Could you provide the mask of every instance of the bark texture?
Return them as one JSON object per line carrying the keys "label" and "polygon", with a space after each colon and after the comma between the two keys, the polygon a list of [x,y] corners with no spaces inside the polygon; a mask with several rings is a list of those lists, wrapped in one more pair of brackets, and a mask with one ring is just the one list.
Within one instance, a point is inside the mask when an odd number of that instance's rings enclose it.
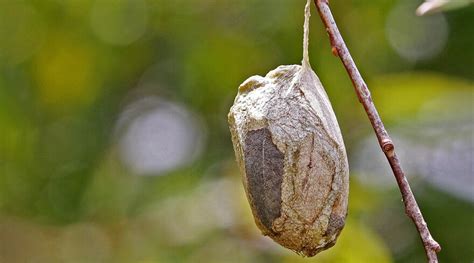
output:
{"label": "bark texture", "polygon": [[418,231],[425,250],[428,262],[433,263],[438,262],[437,253],[441,250],[441,246],[432,236],[425,221],[403,171],[402,167],[394,149],[394,145],[388,134],[373,102],[369,90],[349,52],[349,51],[339,31],[330,9],[328,0],[314,0],[321,19],[325,26],[332,46],[332,53],[339,56],[353,84],[356,93],[367,114],[378,140],[379,144],[387,159],[390,165],[399,187],[405,206],[406,213],[413,221]]}

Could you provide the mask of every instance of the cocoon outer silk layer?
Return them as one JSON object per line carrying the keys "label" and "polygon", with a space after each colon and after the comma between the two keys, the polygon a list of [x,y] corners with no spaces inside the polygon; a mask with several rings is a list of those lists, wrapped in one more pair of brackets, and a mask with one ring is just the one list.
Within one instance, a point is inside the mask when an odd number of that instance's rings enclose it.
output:
{"label": "cocoon outer silk layer", "polygon": [[240,85],[237,96],[228,116],[234,149],[241,173],[245,190],[257,225],[263,233],[283,246],[305,256],[312,256],[334,245],[339,234],[344,226],[347,210],[349,183],[347,157],[340,129],[333,110],[324,88],[309,64],[308,53],[309,0],[305,12],[304,48],[302,65],[292,65],[280,66],[263,77],[259,76],[252,76]]}

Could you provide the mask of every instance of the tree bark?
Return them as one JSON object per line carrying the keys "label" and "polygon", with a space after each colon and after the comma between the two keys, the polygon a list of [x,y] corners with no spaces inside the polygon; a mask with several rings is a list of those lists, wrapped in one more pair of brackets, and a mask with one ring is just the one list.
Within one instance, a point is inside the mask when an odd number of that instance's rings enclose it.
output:
{"label": "tree bark", "polygon": [[423,243],[427,258],[430,263],[438,262],[437,254],[441,249],[440,245],[433,239],[413,194],[394,149],[394,145],[388,134],[373,102],[368,88],[356,66],[340,33],[333,17],[329,5],[328,0],[314,0],[319,14],[329,36],[333,54],[340,58],[348,74],[351,79],[357,95],[366,112],[377,137],[379,144],[387,159],[390,165],[397,182],[402,195],[406,213],[413,221],[419,233],[421,239]]}

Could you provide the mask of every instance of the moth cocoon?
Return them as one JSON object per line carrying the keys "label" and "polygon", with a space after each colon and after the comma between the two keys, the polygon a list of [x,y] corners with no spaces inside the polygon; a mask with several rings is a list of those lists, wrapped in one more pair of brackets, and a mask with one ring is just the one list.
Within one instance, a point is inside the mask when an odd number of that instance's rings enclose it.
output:
{"label": "moth cocoon", "polygon": [[304,52],[302,65],[290,65],[280,66],[268,73],[265,77],[253,76],[244,81],[239,87],[237,96],[228,116],[229,124],[236,156],[240,169],[244,186],[256,224],[262,232],[283,246],[305,256],[312,256],[334,245],[338,236],[344,225],[347,209],[349,185],[347,157],[340,129],[328,97],[321,83],[309,64],[307,49],[308,44],[309,0],[305,9]]}

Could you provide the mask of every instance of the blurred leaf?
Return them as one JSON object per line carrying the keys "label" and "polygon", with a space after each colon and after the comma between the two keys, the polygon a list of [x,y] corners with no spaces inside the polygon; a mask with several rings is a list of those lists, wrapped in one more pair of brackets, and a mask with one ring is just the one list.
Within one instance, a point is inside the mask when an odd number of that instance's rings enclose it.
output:
{"label": "blurred leaf", "polygon": [[132,43],[142,36],[146,32],[148,15],[147,1],[141,0],[117,0],[113,1],[105,0],[96,0],[91,11],[91,27],[95,34],[103,41],[110,44],[127,46]]}
{"label": "blurred leaf", "polygon": [[368,262],[387,263],[392,262],[390,254],[388,250],[381,239],[369,229],[360,223],[350,218],[349,218],[336,244],[333,248],[322,252],[313,258],[303,258],[299,256],[289,256],[282,262],[287,263],[305,263],[303,262],[332,263],[342,262],[349,263],[364,263]]}
{"label": "blurred leaf", "polygon": [[90,104],[98,95],[101,87],[98,81],[100,77],[96,75],[95,66],[95,55],[93,50],[75,37],[67,32],[57,32],[50,36],[49,44],[43,47],[35,62],[35,70],[39,93],[39,98],[42,104],[49,110],[58,114],[63,114],[78,107]]}
{"label": "blurred leaf", "polygon": [[438,12],[451,10],[464,7],[474,2],[474,1],[470,0],[425,0],[425,2],[418,7],[416,11],[416,14],[420,16],[429,14],[433,14]]}
{"label": "blurred leaf", "polygon": [[[428,102],[438,101],[435,108],[439,111],[449,111],[459,101],[450,101],[455,104],[447,104],[447,97],[456,92],[462,92],[461,97],[467,100],[468,104],[472,97],[474,90],[474,85],[468,81],[430,73],[418,72],[414,73],[387,75],[378,77],[369,82],[369,86],[372,90],[373,100],[383,120],[387,123],[391,123],[403,120],[417,118],[419,113],[424,109]],[[468,112],[463,112],[467,114],[473,114]]]}
{"label": "blurred leaf", "polygon": [[119,161],[116,151],[112,150],[102,159],[89,185],[85,191],[81,204],[81,210],[84,217],[107,222],[112,222],[126,218],[135,199],[138,185],[141,178],[136,176],[131,176],[125,168]]}
{"label": "blurred leaf", "polygon": [[210,33],[206,41],[199,44],[188,56],[185,63],[186,67],[184,76],[186,80],[184,87],[184,95],[189,97],[189,102],[208,112],[215,112],[215,109],[223,102],[226,95],[233,92],[237,93],[238,85],[253,74],[267,74],[261,71],[271,63],[271,55],[266,56],[267,51],[261,49],[253,43],[246,40],[247,36],[234,33],[233,35],[221,34],[214,34]]}
{"label": "blurred leaf", "polygon": [[383,193],[377,192],[373,190],[375,189],[368,188],[363,185],[357,181],[357,175],[351,174],[350,177],[350,183],[349,208],[349,212],[350,210],[349,216],[357,218],[359,214],[363,214],[373,212],[377,209],[380,204],[383,200]]}
{"label": "blurred leaf", "polygon": [[40,14],[31,6],[24,1],[14,1],[2,0],[0,4],[0,64],[13,65],[23,62],[36,52],[43,43],[45,36],[45,24]]}
{"label": "blurred leaf", "polygon": [[[440,262],[470,262],[474,257],[474,241],[472,238],[474,235],[474,203],[464,201],[436,190],[430,187],[426,187],[426,190],[419,196],[418,201],[425,218],[428,223],[433,236],[442,245],[442,251],[439,255]],[[419,254],[423,254],[420,245],[417,252]],[[415,239],[419,242],[419,240],[415,233],[413,233]]]}

